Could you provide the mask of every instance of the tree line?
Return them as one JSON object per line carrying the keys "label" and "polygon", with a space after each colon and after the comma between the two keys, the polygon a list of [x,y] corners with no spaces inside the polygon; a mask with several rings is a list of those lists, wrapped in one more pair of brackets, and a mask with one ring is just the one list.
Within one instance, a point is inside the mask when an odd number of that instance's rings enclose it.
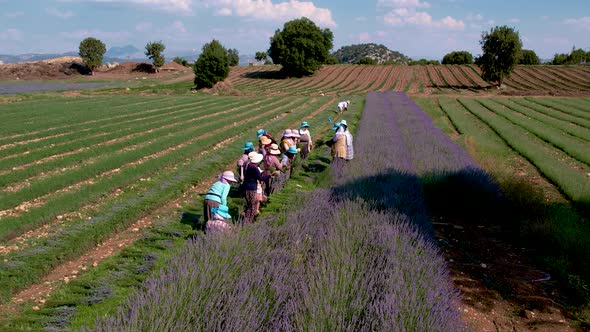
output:
{"label": "tree line", "polygon": [[[281,65],[280,74],[284,77],[301,77],[311,75],[325,65],[340,62],[331,52],[334,35],[330,29],[321,29],[310,19],[303,17],[284,23],[283,29],[277,29],[271,38],[268,50],[256,53],[255,59],[264,63]],[[497,26],[482,34],[480,42],[483,53],[480,57],[475,57],[467,51],[453,51],[443,57],[442,64],[477,64],[481,69],[483,78],[490,82],[495,82],[500,86],[505,78],[509,76],[517,64],[530,65],[542,64],[539,58],[533,50],[522,49],[522,42],[517,31],[513,28],[506,26]],[[192,66],[195,74],[194,84],[196,89],[213,87],[216,83],[224,80],[229,74],[230,67],[238,65],[239,55],[237,49],[228,49],[215,39],[203,46],[201,54]],[[102,63],[102,58],[106,50],[104,43],[90,36],[80,43],[79,53],[91,73]],[[552,65],[575,64],[590,61],[590,53],[574,47],[570,54],[555,54]],[[163,54],[165,47],[161,40],[147,43],[144,54],[151,60],[156,72],[165,62]],[[356,64],[370,65],[379,63],[374,57],[365,55],[355,60]],[[435,60],[421,59],[417,61],[406,61],[408,65],[433,64],[440,64]],[[186,60],[177,57],[173,60],[185,66],[189,65]],[[354,45],[347,52],[359,53],[359,45]],[[378,49],[382,45],[369,44]]]}

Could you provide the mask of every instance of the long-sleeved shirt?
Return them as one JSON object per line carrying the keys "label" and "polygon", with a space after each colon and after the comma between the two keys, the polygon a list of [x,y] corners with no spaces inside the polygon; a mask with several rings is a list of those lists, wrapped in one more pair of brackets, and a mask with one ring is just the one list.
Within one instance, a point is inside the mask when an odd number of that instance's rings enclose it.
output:
{"label": "long-sleeved shirt", "polygon": [[266,181],[271,177],[268,175],[262,174],[256,164],[250,163],[246,168],[244,173],[245,173],[243,184],[243,189],[247,191],[253,191],[257,190],[258,181]]}
{"label": "long-sleeved shirt", "polygon": [[229,193],[230,189],[230,184],[218,181],[211,186],[209,190],[205,196],[205,200],[206,199],[213,201],[218,202],[222,205],[227,205],[227,197]]}

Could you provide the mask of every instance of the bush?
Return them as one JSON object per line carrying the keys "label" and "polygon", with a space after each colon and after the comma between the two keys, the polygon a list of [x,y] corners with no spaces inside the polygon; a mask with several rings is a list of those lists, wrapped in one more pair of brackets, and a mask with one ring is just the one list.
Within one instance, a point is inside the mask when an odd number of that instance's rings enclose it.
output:
{"label": "bush", "polygon": [[453,64],[458,65],[473,64],[473,58],[472,54],[466,51],[454,51],[452,52],[447,54],[443,57],[442,64]]}
{"label": "bush", "polygon": [[195,63],[193,68],[195,74],[195,78],[194,82],[197,89],[208,88],[212,88],[216,83],[224,80],[229,75],[230,67],[230,60],[226,49],[216,40],[212,40],[211,42],[204,45],[201,54]]}

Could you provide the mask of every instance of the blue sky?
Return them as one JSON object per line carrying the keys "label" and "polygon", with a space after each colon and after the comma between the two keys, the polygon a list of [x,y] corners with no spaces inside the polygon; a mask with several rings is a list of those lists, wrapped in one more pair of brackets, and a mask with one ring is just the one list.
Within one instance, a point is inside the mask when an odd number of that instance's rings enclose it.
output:
{"label": "blue sky", "polygon": [[513,27],[519,32],[524,48],[534,50],[542,58],[551,58],[556,53],[569,53],[573,46],[590,51],[590,6],[586,0],[539,1],[475,0],[318,0],[312,1],[286,0],[0,0],[0,54],[43,53],[59,53],[78,50],[79,42],[88,36],[103,40],[107,47],[132,45],[143,51],[149,41],[162,41],[166,46],[165,55],[199,54],[203,44],[217,38],[226,48],[235,48],[242,55],[268,50],[269,38],[289,20],[304,16],[309,18],[322,28],[330,28],[334,34],[334,51],[343,46],[362,43],[379,43],[414,58],[423,57],[440,60],[446,53],[456,50],[466,50],[475,55],[482,53],[479,43],[482,31],[488,31],[492,26],[507,25]]}

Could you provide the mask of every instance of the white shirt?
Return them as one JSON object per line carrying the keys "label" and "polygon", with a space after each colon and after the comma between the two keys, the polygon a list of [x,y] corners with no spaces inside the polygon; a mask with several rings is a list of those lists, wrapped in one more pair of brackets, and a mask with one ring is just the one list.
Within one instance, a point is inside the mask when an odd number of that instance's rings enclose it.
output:
{"label": "white shirt", "polygon": [[348,103],[345,101],[341,101],[343,102],[339,102],[337,105],[337,106],[339,110],[343,110],[343,109],[348,107]]}

